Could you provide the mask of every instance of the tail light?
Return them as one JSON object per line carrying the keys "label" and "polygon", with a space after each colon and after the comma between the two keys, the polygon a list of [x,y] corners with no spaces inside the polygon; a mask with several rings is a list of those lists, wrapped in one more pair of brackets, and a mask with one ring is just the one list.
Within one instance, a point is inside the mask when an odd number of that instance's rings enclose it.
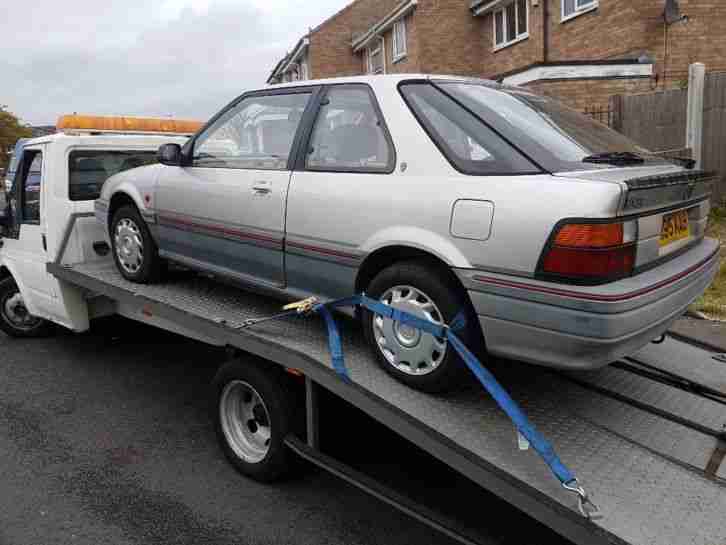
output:
{"label": "tail light", "polygon": [[540,261],[539,272],[542,276],[585,283],[597,283],[610,281],[631,275],[635,264],[637,233],[637,221],[606,223],[561,223],[553,234]]}

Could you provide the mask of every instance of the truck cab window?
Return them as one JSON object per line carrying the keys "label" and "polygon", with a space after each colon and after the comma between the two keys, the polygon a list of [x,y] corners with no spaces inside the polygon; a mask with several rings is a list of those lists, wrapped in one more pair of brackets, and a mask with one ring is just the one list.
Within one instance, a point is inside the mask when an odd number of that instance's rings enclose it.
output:
{"label": "truck cab window", "polygon": [[69,158],[69,198],[74,201],[93,200],[97,199],[106,180],[115,174],[131,169],[157,163],[157,152],[151,151],[81,150],[83,151],[71,151]]}
{"label": "truck cab window", "polygon": [[22,218],[22,223],[40,223],[40,210],[42,167],[42,153],[39,151],[26,151],[23,160],[24,166],[23,177],[21,181],[21,196]]}

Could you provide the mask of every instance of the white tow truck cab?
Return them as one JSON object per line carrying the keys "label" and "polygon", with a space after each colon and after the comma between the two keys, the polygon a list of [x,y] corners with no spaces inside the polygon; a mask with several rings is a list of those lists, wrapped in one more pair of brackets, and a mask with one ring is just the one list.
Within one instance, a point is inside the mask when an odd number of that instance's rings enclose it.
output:
{"label": "white tow truck cab", "polygon": [[[58,121],[56,134],[29,140],[24,145],[3,217],[0,244],[0,328],[14,336],[37,336],[46,332],[49,321],[76,331],[89,329],[89,319],[120,309],[104,309],[102,304],[97,305],[77,288],[65,284],[47,272],[47,263],[57,260],[69,219],[75,214],[92,214],[94,202],[106,180],[113,174],[156,162],[159,145],[167,143],[183,143],[201,124],[197,122],[162,119],[115,117],[63,116]],[[64,256],[64,264],[101,259],[110,250],[104,240],[103,230],[93,217],[80,218],[70,236]]]}

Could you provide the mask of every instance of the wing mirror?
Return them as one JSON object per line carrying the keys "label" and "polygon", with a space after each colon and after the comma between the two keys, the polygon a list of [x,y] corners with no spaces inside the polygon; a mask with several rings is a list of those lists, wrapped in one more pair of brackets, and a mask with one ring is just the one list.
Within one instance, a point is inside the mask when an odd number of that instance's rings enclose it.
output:
{"label": "wing mirror", "polygon": [[159,163],[169,166],[181,166],[182,160],[182,149],[180,145],[175,143],[170,143],[160,146],[157,156]]}

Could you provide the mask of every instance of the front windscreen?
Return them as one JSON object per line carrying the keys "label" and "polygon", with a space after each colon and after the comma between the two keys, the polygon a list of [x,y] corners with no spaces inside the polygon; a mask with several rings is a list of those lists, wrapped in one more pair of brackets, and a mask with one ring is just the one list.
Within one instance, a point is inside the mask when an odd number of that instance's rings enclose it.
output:
{"label": "front windscreen", "polygon": [[566,106],[554,99],[533,93],[522,88],[458,82],[436,84],[440,89],[462,104],[514,144],[545,169],[552,172],[612,168],[611,164],[604,163],[582,162],[586,158],[603,154],[621,153],[636,154],[646,162],[668,164],[666,160],[654,155],[625,136],[588,116]]}

